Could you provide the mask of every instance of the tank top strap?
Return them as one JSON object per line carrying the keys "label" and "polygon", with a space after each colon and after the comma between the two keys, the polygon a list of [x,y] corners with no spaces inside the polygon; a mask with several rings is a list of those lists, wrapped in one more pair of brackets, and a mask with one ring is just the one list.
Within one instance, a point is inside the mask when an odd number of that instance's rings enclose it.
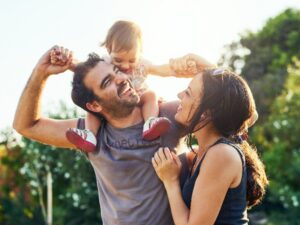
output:
{"label": "tank top strap", "polygon": [[[243,167],[245,166],[245,157],[240,148],[234,143],[226,138],[222,137],[223,138],[218,139],[215,143],[210,146],[204,154],[197,167],[194,174],[198,175],[200,168],[202,163],[205,158],[206,155],[210,148],[216,145],[221,143],[229,145],[233,147],[238,153],[241,159]],[[193,166],[196,160],[196,156],[193,161]]]}
{"label": "tank top strap", "polygon": [[233,147],[238,153],[241,159],[243,167],[244,165],[245,167],[245,158],[244,154],[238,145],[231,141],[225,138],[222,138],[218,140],[217,143],[213,144],[215,145],[219,143],[221,143],[229,145]]}

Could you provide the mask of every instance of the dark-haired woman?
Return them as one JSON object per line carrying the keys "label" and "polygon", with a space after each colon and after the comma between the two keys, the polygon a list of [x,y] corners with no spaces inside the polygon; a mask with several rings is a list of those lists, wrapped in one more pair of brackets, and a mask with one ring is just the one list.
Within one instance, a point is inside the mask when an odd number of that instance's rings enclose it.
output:
{"label": "dark-haired woman", "polygon": [[[259,203],[264,195],[266,186],[268,182],[263,165],[254,149],[241,137],[252,123],[256,112],[255,103],[251,92],[246,82],[239,76],[227,70],[219,69],[208,69],[195,76],[186,90],[178,94],[180,102],[175,119],[180,123],[188,127],[190,134],[194,135],[198,142],[198,149],[188,154],[191,159],[189,164],[190,172],[185,182],[180,188],[179,176],[181,169],[181,163],[177,156],[167,148],[160,148],[152,160],[156,173],[163,182],[166,189],[175,225],[191,224],[195,225],[218,224],[237,225],[248,224],[247,209]],[[195,55],[190,55],[174,62],[175,66],[183,66],[187,60],[193,60],[201,64],[201,58]]]}

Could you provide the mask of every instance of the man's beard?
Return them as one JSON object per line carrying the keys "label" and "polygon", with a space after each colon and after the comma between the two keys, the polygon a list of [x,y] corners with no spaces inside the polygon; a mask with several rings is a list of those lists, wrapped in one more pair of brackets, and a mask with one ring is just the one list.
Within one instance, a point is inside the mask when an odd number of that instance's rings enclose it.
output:
{"label": "man's beard", "polygon": [[132,93],[130,97],[126,99],[121,99],[120,94],[125,86],[126,85],[120,85],[118,89],[118,97],[115,96],[111,98],[101,102],[101,104],[104,110],[105,111],[113,117],[116,118],[122,118],[126,117],[130,115],[134,109],[134,108],[138,106],[140,99],[140,98],[136,92]]}

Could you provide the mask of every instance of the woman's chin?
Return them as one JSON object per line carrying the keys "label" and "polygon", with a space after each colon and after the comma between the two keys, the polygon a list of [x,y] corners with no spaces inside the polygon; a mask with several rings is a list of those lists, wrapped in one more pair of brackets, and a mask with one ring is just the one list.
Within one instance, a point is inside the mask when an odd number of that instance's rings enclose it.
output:
{"label": "woman's chin", "polygon": [[180,118],[180,113],[177,112],[174,117],[176,122],[181,123],[179,124],[185,125],[184,121]]}

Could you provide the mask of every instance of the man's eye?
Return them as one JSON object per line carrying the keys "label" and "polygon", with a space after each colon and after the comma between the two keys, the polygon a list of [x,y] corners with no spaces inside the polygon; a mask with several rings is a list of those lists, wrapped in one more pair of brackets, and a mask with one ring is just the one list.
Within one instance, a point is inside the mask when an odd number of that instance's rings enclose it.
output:
{"label": "man's eye", "polygon": [[136,62],[136,60],[130,60],[129,63],[133,63],[132,64]]}
{"label": "man's eye", "polygon": [[105,81],[104,86],[106,87],[111,83],[111,79],[109,79]]}
{"label": "man's eye", "polygon": [[184,93],[189,96],[189,92],[186,90],[185,89]]}

